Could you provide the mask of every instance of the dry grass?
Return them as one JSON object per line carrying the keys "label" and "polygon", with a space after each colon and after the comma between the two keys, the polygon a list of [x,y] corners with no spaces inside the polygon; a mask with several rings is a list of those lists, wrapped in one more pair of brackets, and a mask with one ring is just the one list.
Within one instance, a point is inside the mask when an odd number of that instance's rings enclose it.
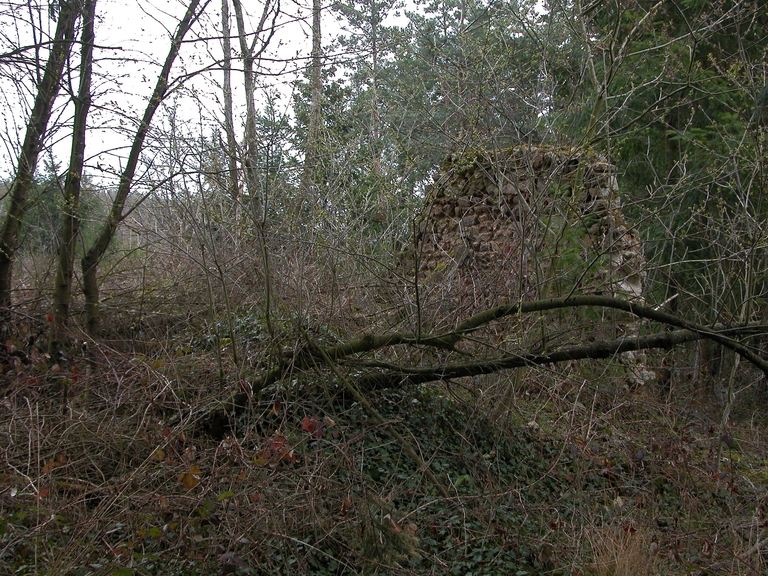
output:
{"label": "dry grass", "polygon": [[[737,387],[744,390],[733,410],[725,449],[721,449],[719,382],[694,375],[686,352],[672,353],[664,362],[675,369],[665,388],[632,388],[620,363],[598,362],[516,372],[369,395],[388,422],[384,425],[339,393],[329,372],[320,366],[292,374],[258,398],[224,430],[212,431],[207,414],[267,367],[280,348],[296,347],[295,326],[303,321],[323,344],[367,331],[394,329],[403,318],[381,309],[380,295],[370,288],[381,268],[367,276],[330,252],[321,256],[336,268],[299,261],[310,256],[286,249],[272,259],[280,297],[273,300],[274,340],[265,338],[258,258],[219,253],[228,270],[228,292],[192,260],[157,248],[116,262],[104,291],[109,336],[74,350],[67,363],[52,367],[27,337],[44,331],[45,294],[30,300],[4,350],[0,406],[0,572],[26,574],[297,574],[506,574],[635,575],[666,574],[762,574],[766,568],[768,428],[755,375],[745,370]],[[451,491],[451,499],[444,500],[388,433],[393,427],[401,432]],[[390,362],[446,361],[427,350],[392,351]],[[490,332],[486,343],[472,345],[483,352],[519,344]],[[322,438],[302,426],[305,416],[324,422]],[[238,364],[234,362],[229,320],[237,321]],[[540,332],[535,328],[520,337],[535,346]],[[44,282],[28,280],[31,295]],[[581,338],[581,330],[558,337]],[[72,325],[77,341],[88,340]]]}
{"label": "dry grass", "polygon": [[655,567],[655,557],[659,550],[657,542],[648,542],[642,533],[630,526],[599,529],[594,529],[587,537],[592,554],[592,569],[595,576],[649,576],[657,573]]}
{"label": "dry grass", "polygon": [[[726,450],[721,473],[711,471],[718,436],[715,424],[681,404],[695,388],[678,381],[671,397],[646,390],[616,392],[606,385],[612,369],[596,366],[602,384],[592,385],[583,370],[524,372],[512,387],[509,378],[479,379],[374,399],[392,424],[405,433],[452,490],[455,500],[443,503],[386,431],[359,407],[340,402],[318,374],[297,374],[298,387],[277,387],[251,407],[226,436],[213,438],[201,427],[206,411],[222,397],[213,350],[177,355],[175,346],[155,346],[152,355],[126,354],[101,344],[90,349],[99,361],[76,358],[64,369],[24,361],[7,374],[0,423],[4,473],[0,481],[0,508],[4,530],[0,542],[0,567],[17,573],[86,574],[130,568],[140,575],[161,568],[166,573],[205,574],[223,570],[289,573],[357,573],[367,570],[407,574],[447,573],[454,568],[491,574],[508,574],[511,566],[548,573],[609,575],[682,573],[688,565],[711,574],[760,574],[764,567],[760,544],[765,537],[766,436],[755,418],[731,430],[739,449]],[[304,416],[321,418],[327,425],[319,440],[301,427]],[[232,374],[231,356],[225,354],[225,371]]]}

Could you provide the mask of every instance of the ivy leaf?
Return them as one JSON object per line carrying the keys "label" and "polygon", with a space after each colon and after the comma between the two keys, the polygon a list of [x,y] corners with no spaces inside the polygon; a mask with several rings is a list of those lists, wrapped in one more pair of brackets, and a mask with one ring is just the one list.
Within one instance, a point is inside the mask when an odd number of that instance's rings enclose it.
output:
{"label": "ivy leaf", "polygon": [[222,493],[217,496],[217,501],[220,502],[228,499],[234,496],[234,492],[230,490],[229,490]]}

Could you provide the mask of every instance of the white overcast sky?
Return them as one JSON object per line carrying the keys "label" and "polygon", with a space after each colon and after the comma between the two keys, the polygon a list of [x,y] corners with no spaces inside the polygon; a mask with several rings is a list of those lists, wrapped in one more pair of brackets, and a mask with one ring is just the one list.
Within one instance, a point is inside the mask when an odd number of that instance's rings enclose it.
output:
{"label": "white overcast sky", "polygon": [[[102,70],[111,74],[121,74],[124,80],[115,86],[109,79],[105,85],[114,89],[114,95],[121,107],[130,106],[134,118],[140,117],[156,81],[156,76],[169,48],[170,38],[186,8],[185,4],[177,0],[167,3],[150,0],[98,0],[99,11],[103,18],[96,31],[98,44],[104,43],[122,49],[115,56],[136,56],[137,62],[115,68],[113,63],[104,63]],[[190,131],[198,127],[209,135],[222,116],[218,98],[223,74],[218,70],[205,71],[185,82],[185,88],[169,98],[165,105],[177,102],[180,122]],[[220,0],[211,0],[205,14],[190,34],[172,72],[172,77],[187,73],[193,73],[206,69],[222,55],[219,39],[206,42],[200,38],[215,37],[220,33]],[[283,2],[283,14],[281,25],[268,53],[271,57],[280,58],[306,57],[309,47],[307,22],[301,19],[308,14],[307,7],[292,1]],[[131,129],[121,136],[111,124],[101,131],[89,134],[89,148],[93,154],[100,149],[107,151],[117,146],[127,147],[130,143]],[[280,76],[263,78],[261,84],[279,88],[287,106],[291,83],[295,78],[296,65],[273,64],[271,72],[286,72]],[[125,153],[124,149],[101,154],[96,160],[99,164],[117,167]],[[242,75],[234,71],[232,79],[236,103],[242,103]],[[243,2],[245,10],[250,10],[252,19],[258,18],[262,3]],[[161,108],[153,122],[156,127],[165,122],[167,108]],[[233,34],[235,29],[233,13],[231,19]],[[233,41],[233,50],[238,42]]]}
{"label": "white overcast sky", "polygon": [[[97,177],[106,177],[106,172],[93,171],[97,166],[119,170],[127,152],[135,122],[141,117],[156,80],[156,76],[169,48],[171,35],[187,7],[182,0],[97,0],[94,104],[91,109],[87,142],[88,171]],[[271,65],[271,71],[281,75],[260,77],[260,86],[278,91],[285,110],[291,109],[291,86],[300,67],[307,64],[310,47],[311,0],[282,0],[280,26],[268,52],[269,57],[286,60]],[[177,102],[185,129],[212,132],[222,115],[217,98],[222,80],[222,72],[218,70],[202,73],[185,84],[185,88],[165,103]],[[20,104],[18,93],[7,73],[0,76],[0,132],[2,156],[0,163],[0,178],[9,179],[15,170],[14,152],[19,148],[32,100],[33,86],[28,77],[26,104]],[[220,40],[216,39],[205,42],[200,38],[219,36],[221,0],[211,0],[200,22],[196,25],[173,69],[172,77],[204,69],[221,56]],[[20,44],[30,43],[32,38],[28,20],[29,10],[19,8],[17,20],[0,22],[2,26],[14,28],[16,41]],[[54,155],[63,168],[69,160],[69,135],[65,127],[52,137]],[[342,30],[326,10],[323,21],[323,42],[326,47]],[[65,126],[73,112],[61,93],[58,121]],[[262,7],[261,2],[244,1],[244,6],[255,24]],[[232,79],[236,102],[242,102],[242,75],[235,72]],[[158,127],[167,120],[166,108],[161,108],[152,124]],[[7,0],[6,5],[27,6],[25,0]],[[55,22],[42,20],[53,34]],[[79,48],[73,55],[74,63],[79,63]],[[235,26],[232,12],[231,20],[233,34]],[[5,52],[11,46],[3,46],[0,52]]]}

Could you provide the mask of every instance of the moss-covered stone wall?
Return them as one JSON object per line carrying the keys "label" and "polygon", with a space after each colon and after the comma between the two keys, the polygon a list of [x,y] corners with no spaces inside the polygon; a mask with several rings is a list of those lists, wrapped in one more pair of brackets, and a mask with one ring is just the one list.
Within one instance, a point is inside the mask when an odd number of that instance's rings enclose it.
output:
{"label": "moss-covered stone wall", "polygon": [[530,146],[450,156],[427,192],[426,206],[418,227],[418,269],[425,296],[452,308],[470,311],[509,300],[562,296],[572,293],[601,293],[641,299],[645,274],[645,262],[637,230],[628,224],[622,212],[616,168],[598,155],[571,150]]}

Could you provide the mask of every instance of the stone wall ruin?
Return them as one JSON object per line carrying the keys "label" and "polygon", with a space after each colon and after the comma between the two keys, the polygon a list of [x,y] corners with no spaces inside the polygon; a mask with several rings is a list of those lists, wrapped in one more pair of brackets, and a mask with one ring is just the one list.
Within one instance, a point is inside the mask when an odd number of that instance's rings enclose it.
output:
{"label": "stone wall ruin", "polygon": [[[642,302],[646,266],[638,231],[627,223],[620,201],[616,167],[594,153],[568,149],[530,146],[455,155],[447,158],[433,184],[428,188],[425,209],[418,222],[417,241],[411,266],[418,291],[411,294],[421,322],[444,329],[478,311],[503,303],[586,294],[605,294]],[[545,350],[548,346],[580,343],[589,338],[637,335],[639,324],[625,312],[575,310],[536,318],[508,319],[487,334],[497,346]],[[654,378],[643,353],[628,352],[619,357],[629,384],[644,384]]]}
{"label": "stone wall ruin", "polygon": [[418,275],[425,303],[431,304],[437,314],[459,312],[461,316],[504,302],[581,294],[608,294],[641,300],[645,275],[645,261],[637,231],[627,224],[621,207],[616,167],[593,153],[564,149],[529,146],[450,156],[427,192],[427,204],[418,226]]}

